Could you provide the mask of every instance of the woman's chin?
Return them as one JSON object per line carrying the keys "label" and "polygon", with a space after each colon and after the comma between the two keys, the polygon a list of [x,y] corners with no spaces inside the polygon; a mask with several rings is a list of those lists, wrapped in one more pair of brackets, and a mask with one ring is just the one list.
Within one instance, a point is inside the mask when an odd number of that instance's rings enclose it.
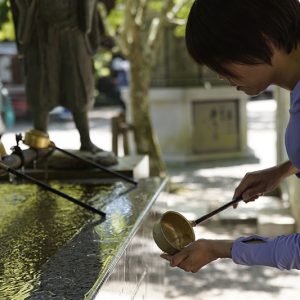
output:
{"label": "woman's chin", "polygon": [[254,97],[259,95],[264,91],[253,90],[241,87],[237,87],[237,90],[240,91],[241,91],[250,96]]}

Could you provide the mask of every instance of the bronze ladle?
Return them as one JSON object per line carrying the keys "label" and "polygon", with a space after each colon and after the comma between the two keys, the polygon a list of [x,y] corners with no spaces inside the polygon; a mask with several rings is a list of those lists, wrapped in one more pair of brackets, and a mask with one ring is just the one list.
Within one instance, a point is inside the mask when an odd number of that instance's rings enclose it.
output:
{"label": "bronze ladle", "polygon": [[161,219],[156,223],[154,224],[153,231],[153,236],[154,240],[157,245],[163,252],[168,253],[172,255],[176,253],[195,240],[195,234],[193,228],[200,223],[242,200],[243,198],[239,197],[227,203],[213,211],[203,216],[196,220],[192,221],[187,220],[183,215],[177,212],[173,211],[168,211],[162,215]]}

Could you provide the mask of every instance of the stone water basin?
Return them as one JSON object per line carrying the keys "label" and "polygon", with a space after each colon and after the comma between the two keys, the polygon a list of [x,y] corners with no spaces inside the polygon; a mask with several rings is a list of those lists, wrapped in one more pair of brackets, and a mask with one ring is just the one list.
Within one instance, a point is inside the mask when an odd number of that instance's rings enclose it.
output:
{"label": "stone water basin", "polygon": [[116,182],[109,184],[74,184],[58,182],[50,182],[51,186],[105,212],[108,216],[104,219],[62,198],[31,184],[14,184],[6,183],[0,184],[0,299],[73,299],[92,299],[112,270],[120,254],[142,221],[143,217],[154,202],[165,183],[160,178],[140,180],[138,187],[132,189],[132,185],[121,182]]}

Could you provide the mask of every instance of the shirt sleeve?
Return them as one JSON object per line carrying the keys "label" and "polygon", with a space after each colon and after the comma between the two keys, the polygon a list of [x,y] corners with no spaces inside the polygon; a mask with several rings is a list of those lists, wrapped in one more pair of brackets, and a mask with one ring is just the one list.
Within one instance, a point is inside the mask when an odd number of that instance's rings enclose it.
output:
{"label": "shirt sleeve", "polygon": [[[268,238],[255,235],[247,237],[241,237],[234,241],[231,254],[233,261],[237,264],[251,266],[255,265],[268,266],[284,270],[296,269],[300,270],[300,234],[293,234],[289,235],[285,235],[274,238]],[[256,243],[248,243],[251,241],[259,241]]]}

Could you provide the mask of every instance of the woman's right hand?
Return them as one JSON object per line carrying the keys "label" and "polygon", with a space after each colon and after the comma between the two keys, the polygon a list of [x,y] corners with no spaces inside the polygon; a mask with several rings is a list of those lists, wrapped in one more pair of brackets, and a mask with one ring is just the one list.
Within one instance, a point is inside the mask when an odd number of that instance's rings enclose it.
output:
{"label": "woman's right hand", "polygon": [[[243,197],[242,198],[245,203],[255,200],[266,193],[270,192],[277,188],[283,179],[289,175],[297,173],[298,171],[289,161],[280,165],[270,168],[248,173],[246,174],[238,186],[235,190],[233,198]],[[236,208],[238,204],[234,204],[234,208]]]}

